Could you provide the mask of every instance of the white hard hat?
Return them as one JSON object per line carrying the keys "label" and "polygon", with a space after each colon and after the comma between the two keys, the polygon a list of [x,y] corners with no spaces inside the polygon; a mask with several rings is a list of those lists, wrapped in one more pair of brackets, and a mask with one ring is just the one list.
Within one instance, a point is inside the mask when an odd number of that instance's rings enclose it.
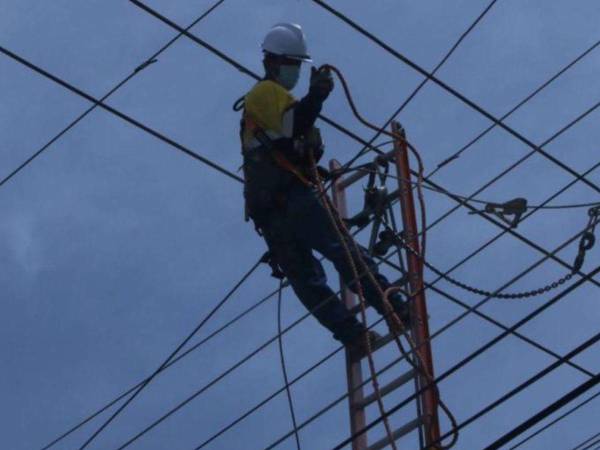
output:
{"label": "white hard hat", "polygon": [[263,51],[276,55],[307,62],[313,62],[307,52],[307,48],[304,34],[300,25],[289,23],[279,23],[274,26],[267,34],[262,44]]}

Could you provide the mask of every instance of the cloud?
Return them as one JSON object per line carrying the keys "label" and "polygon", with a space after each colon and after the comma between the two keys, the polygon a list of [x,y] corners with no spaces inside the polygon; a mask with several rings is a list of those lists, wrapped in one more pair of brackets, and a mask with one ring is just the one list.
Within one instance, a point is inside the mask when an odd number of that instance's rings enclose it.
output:
{"label": "cloud", "polygon": [[5,241],[5,246],[9,251],[9,256],[23,272],[30,276],[36,276],[43,266],[43,259],[41,246],[39,241],[35,236],[35,218],[31,215],[20,213],[16,213],[7,218],[0,224],[2,232],[0,234]]}

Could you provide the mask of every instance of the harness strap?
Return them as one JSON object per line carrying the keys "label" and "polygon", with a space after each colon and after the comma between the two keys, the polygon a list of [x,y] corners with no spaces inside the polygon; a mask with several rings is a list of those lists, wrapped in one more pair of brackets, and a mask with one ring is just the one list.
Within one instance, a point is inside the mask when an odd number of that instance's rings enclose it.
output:
{"label": "harness strap", "polygon": [[305,185],[309,187],[313,185],[297,166],[290,162],[284,154],[274,146],[273,141],[267,134],[264,129],[260,127],[253,121],[247,117],[245,119],[245,125],[252,131],[254,136],[262,146],[269,150],[276,164],[285,170],[293,174]]}

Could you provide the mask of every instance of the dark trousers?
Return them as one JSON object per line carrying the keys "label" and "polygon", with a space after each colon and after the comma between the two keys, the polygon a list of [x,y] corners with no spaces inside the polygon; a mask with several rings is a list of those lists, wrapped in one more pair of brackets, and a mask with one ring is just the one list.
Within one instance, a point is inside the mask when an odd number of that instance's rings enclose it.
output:
{"label": "dark trousers", "polygon": [[[348,310],[327,283],[326,275],[320,262],[313,254],[313,249],[332,262],[346,284],[355,292],[357,287],[354,281],[354,275],[344,249],[325,209],[321,203],[316,192],[304,186],[296,185],[289,191],[285,208],[269,212],[259,224],[273,258],[284,272],[296,294],[307,309],[311,311],[318,321],[332,332],[335,338],[348,344],[364,331],[364,327]],[[384,311],[380,294],[368,277],[364,273],[364,268],[358,260],[355,246],[349,241],[348,245],[359,274],[363,274],[360,280],[366,301],[383,315]],[[359,246],[361,256],[382,289],[387,289],[390,285],[387,279],[378,272],[376,265],[364,248]],[[391,298],[395,310],[400,300],[397,296]]]}

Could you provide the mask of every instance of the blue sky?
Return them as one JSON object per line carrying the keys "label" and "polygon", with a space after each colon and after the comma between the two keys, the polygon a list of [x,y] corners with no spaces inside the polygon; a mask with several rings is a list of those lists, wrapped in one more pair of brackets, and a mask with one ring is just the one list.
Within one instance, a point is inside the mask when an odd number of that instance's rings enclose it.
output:
{"label": "blue sky", "polygon": [[[0,243],[2,302],[0,324],[2,448],[17,450],[39,448],[153,371],[266,249],[264,243],[243,220],[240,185],[104,111],[97,109],[0,190]],[[600,9],[597,1],[504,0],[497,3],[439,72],[438,77],[498,117],[600,38],[597,27]],[[0,1],[0,44],[95,96],[101,96],[173,36],[175,32],[126,1]],[[282,20],[302,23],[315,63],[333,63],[345,73],[362,114],[381,124],[419,83],[422,77],[308,0],[227,0],[193,32],[258,73],[261,69],[260,41],[270,26]],[[233,171],[239,167],[238,115],[231,110],[232,103],[252,86],[252,80],[187,39],[181,39],[110,99],[107,103]],[[276,333],[276,302],[272,300],[159,377],[90,447],[112,450]],[[0,59],[0,177],[5,176],[89,106],[87,102],[2,55]],[[369,2],[333,0],[329,2],[426,69],[431,69],[488,3],[481,1]],[[283,384],[276,347],[271,346],[130,447],[144,449],[191,449]],[[439,385],[459,422],[550,363],[554,359],[511,336]],[[431,83],[427,85],[400,116],[409,138],[421,152],[428,172],[489,125],[489,121]],[[600,50],[596,49],[505,122],[536,143],[542,142],[600,99]],[[479,449],[586,379],[579,372],[565,366],[461,432],[457,449]],[[597,332],[600,316],[595,285],[587,283],[520,330],[561,355]],[[503,130],[495,130],[432,179],[452,192],[468,195],[530,150]],[[452,274],[464,281],[493,291],[542,257],[540,253],[511,236],[505,236]],[[443,270],[451,267],[501,230],[461,208],[428,233],[428,260]],[[479,195],[498,202],[522,195],[537,205],[571,181],[573,176],[537,154]],[[285,397],[281,396],[210,445],[216,449],[262,449],[291,428]],[[292,388],[300,422],[345,392],[344,360],[340,354]],[[436,372],[441,373],[502,331],[472,314],[433,342]],[[581,230],[587,221],[585,210],[539,211],[516,231],[550,251]],[[545,150],[580,172],[598,162],[598,111],[552,142]],[[334,349],[337,343],[311,318],[284,335],[286,355],[292,378]],[[585,410],[529,443],[529,449],[568,448],[597,431],[600,403],[591,403]],[[201,339],[275,288],[276,282],[262,266],[196,338]],[[303,449],[329,449],[349,434],[345,401],[301,432]],[[480,310],[509,326],[549,299],[547,295],[527,301],[489,300]],[[186,26],[213,3],[205,1],[147,2],[176,22]],[[372,134],[355,121],[338,86],[324,107],[324,113],[366,139]],[[322,123],[328,157],[346,161],[361,147],[355,142]],[[563,275],[566,269],[549,260],[511,287],[511,291],[536,288]],[[438,329],[463,311],[433,292],[428,295],[431,330]],[[552,203],[596,202],[599,194],[579,182]],[[430,223],[456,204],[435,193],[425,193]],[[292,323],[305,312],[291,292],[284,292],[284,324]],[[57,450],[77,448],[100,422],[95,421],[56,446]],[[600,368],[596,346],[575,359],[594,373]],[[442,282],[437,285],[470,305],[481,299]],[[588,253],[583,271],[591,271],[600,261],[597,251]],[[352,210],[361,205],[360,185],[348,192]],[[392,419],[397,425],[413,418],[414,410],[407,408]],[[376,357],[381,366],[397,355],[391,347]],[[575,243],[558,254],[570,264],[576,253]],[[409,393],[406,389],[385,402],[391,407]],[[305,93],[308,71],[294,93]],[[295,449],[291,438],[278,448]],[[598,170],[587,177],[600,184]],[[337,286],[337,276],[330,271],[331,284]],[[411,449],[413,435],[403,445]]]}

